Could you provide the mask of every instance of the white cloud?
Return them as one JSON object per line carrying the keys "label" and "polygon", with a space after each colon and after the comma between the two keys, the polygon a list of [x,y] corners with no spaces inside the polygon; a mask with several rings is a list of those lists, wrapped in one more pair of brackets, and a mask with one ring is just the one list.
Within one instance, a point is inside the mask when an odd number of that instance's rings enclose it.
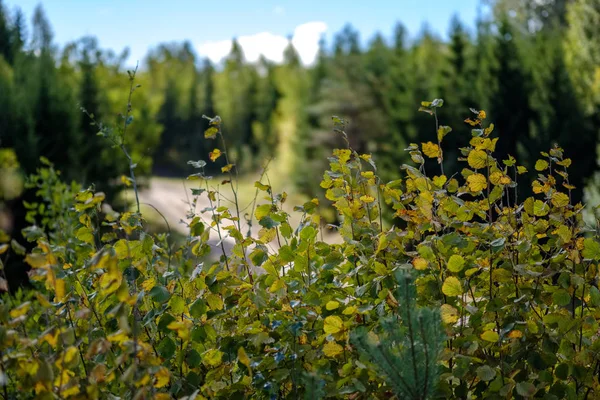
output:
{"label": "white cloud", "polygon": [[[288,38],[268,32],[262,32],[257,34],[242,36],[237,39],[244,52],[245,59],[250,62],[256,62],[262,54],[268,59],[275,62],[283,62],[283,53],[288,43]],[[296,27],[292,38],[292,42],[304,64],[310,64],[314,61],[318,50],[318,43],[321,36],[327,29],[327,25],[322,22],[310,22]],[[215,63],[220,61],[228,55],[231,49],[232,40],[222,40],[220,41],[206,42],[197,46],[197,50],[200,55],[208,58]]]}

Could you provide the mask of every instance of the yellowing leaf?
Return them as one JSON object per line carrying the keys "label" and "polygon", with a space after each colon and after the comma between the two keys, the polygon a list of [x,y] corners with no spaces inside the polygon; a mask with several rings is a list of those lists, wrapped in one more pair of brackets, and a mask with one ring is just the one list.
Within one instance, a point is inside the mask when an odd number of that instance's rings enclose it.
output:
{"label": "yellowing leaf", "polygon": [[487,164],[487,162],[488,156],[486,152],[482,150],[471,150],[469,153],[467,160],[470,167],[475,169],[479,169],[484,168]]}
{"label": "yellowing leaf", "polygon": [[204,364],[212,367],[216,367],[220,365],[222,361],[222,359],[223,353],[220,351],[216,349],[211,349],[203,354],[202,361]]}
{"label": "yellowing leaf", "polygon": [[447,277],[442,286],[442,291],[446,296],[453,297],[459,296],[463,293],[462,286],[460,282],[456,277],[451,276]]}
{"label": "yellowing leaf", "polygon": [[542,171],[548,168],[549,166],[548,162],[544,160],[537,160],[535,165],[535,169],[538,171]]}
{"label": "yellowing leaf", "polygon": [[533,207],[533,212],[535,216],[544,216],[548,214],[549,210],[549,205],[544,202],[540,200],[535,200]]}
{"label": "yellowing leaf", "polygon": [[343,351],[343,347],[335,342],[334,341],[330,341],[325,344],[323,348],[323,353],[328,357],[334,357],[342,353]]}
{"label": "yellowing leaf", "polygon": [[442,187],[446,182],[447,181],[447,177],[444,175],[440,175],[442,176],[434,176],[433,181],[434,185],[438,187]]}
{"label": "yellowing leaf", "polygon": [[551,200],[552,204],[556,207],[564,207],[568,205],[570,201],[569,196],[564,193],[560,192],[556,192],[552,194]]}
{"label": "yellowing leaf", "polygon": [[480,335],[481,339],[482,339],[489,342],[497,342],[499,339],[499,334],[493,331],[485,331]]}
{"label": "yellowing leaf", "polygon": [[219,310],[223,309],[224,303],[223,305],[223,301],[219,295],[213,293],[209,293],[206,297],[206,301],[208,304],[211,310]]}
{"label": "yellowing leaf", "polygon": [[448,262],[447,266],[450,271],[456,273],[462,270],[465,264],[465,262],[464,258],[460,255],[452,255],[448,261]]}
{"label": "yellowing leaf", "polygon": [[66,286],[64,279],[56,279],[55,286],[55,302],[61,302],[64,300],[66,292],[65,286]]}
{"label": "yellowing leaf", "polygon": [[218,149],[214,149],[213,151],[209,153],[209,157],[211,161],[215,162],[222,154],[222,152]]}
{"label": "yellowing leaf", "polygon": [[342,314],[347,315],[351,315],[357,312],[357,308],[354,306],[348,306],[343,310]]}
{"label": "yellowing leaf", "polygon": [[467,183],[470,191],[473,192],[478,192],[486,188],[487,186],[487,179],[484,175],[477,173],[473,174],[472,174],[467,177]]}
{"label": "yellowing leaf", "polygon": [[335,301],[330,301],[326,303],[326,309],[330,311],[338,308],[339,306],[339,302]]}
{"label": "yellowing leaf", "polygon": [[522,166],[517,166],[517,173],[519,174],[523,174],[527,172],[528,171],[527,168],[526,168]]}
{"label": "yellowing leaf", "polygon": [[285,287],[285,281],[282,279],[276,279],[272,284],[269,289],[270,292],[273,293]]}
{"label": "yellowing leaf", "polygon": [[478,119],[482,119],[480,120],[486,119],[487,115],[486,117],[486,112],[484,110],[480,110],[482,111],[479,111],[478,115]]}
{"label": "yellowing leaf", "polygon": [[376,199],[372,196],[368,195],[364,195],[360,197],[360,200],[368,204],[373,203],[375,200]]}
{"label": "yellowing leaf", "polygon": [[428,265],[428,261],[425,259],[421,257],[417,257],[413,259],[412,262],[413,265],[416,270],[422,270],[426,269]]}
{"label": "yellowing leaf", "polygon": [[342,331],[343,327],[343,322],[341,318],[337,316],[329,316],[325,318],[324,323],[324,331],[329,334],[334,334],[339,332]]}
{"label": "yellowing leaf", "polygon": [[225,173],[230,172],[234,165],[235,164],[227,164],[227,165],[221,168],[222,173]]}
{"label": "yellowing leaf", "polygon": [[155,381],[154,386],[157,388],[161,388],[169,384],[170,378],[169,370],[166,368],[161,366],[157,372],[155,374]]}
{"label": "yellowing leaf", "polygon": [[452,306],[447,304],[442,304],[440,312],[442,321],[445,323],[450,324],[456,323],[458,321],[459,315],[458,310]]}
{"label": "yellowing leaf", "polygon": [[438,158],[440,155],[440,150],[438,145],[432,142],[428,142],[426,143],[422,143],[422,148],[423,152],[427,157],[432,158]]}

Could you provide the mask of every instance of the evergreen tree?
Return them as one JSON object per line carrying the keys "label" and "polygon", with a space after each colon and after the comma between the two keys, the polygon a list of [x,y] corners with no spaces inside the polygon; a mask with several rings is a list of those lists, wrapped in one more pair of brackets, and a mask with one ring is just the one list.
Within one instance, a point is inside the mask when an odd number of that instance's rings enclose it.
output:
{"label": "evergreen tree", "polygon": [[417,295],[413,278],[409,273],[398,270],[395,275],[398,282],[397,299],[399,303],[398,310],[398,316],[391,316],[380,321],[381,331],[378,336],[372,335],[366,328],[362,327],[351,333],[351,342],[362,352],[363,356],[371,361],[383,374],[387,383],[399,399],[416,400],[424,400],[432,398],[438,382],[439,372],[438,359],[443,349],[445,336],[443,332],[440,315],[437,308],[416,308]]}
{"label": "evergreen tree", "polygon": [[490,98],[490,106],[489,111],[491,120],[495,123],[496,129],[503,140],[498,142],[496,149],[496,157],[501,160],[507,159],[509,155],[515,156],[520,163],[526,164],[531,160],[530,155],[536,156],[535,149],[527,146],[530,136],[530,123],[533,117],[533,112],[530,105],[529,97],[530,89],[527,83],[530,80],[527,69],[522,59],[517,42],[518,37],[506,15],[499,22],[499,31],[495,42],[494,54],[497,64],[492,68],[493,77],[496,87]]}

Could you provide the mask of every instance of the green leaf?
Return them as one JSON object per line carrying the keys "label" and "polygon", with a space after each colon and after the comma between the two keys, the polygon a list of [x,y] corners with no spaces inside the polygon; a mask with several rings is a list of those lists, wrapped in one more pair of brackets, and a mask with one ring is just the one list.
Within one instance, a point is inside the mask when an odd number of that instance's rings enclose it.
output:
{"label": "green leaf", "polygon": [[549,205],[544,202],[540,200],[535,200],[533,210],[534,215],[537,216],[544,216],[548,214],[549,210]]}
{"label": "green leaf", "polygon": [[207,306],[205,301],[203,299],[199,298],[191,304],[190,309],[190,315],[195,318],[200,318],[205,314],[207,310]]}
{"label": "green leaf", "polygon": [[499,339],[499,334],[493,331],[489,330],[484,332],[480,335],[481,339],[482,339],[488,342],[497,342]]}
{"label": "green leaf", "polygon": [[600,292],[595,286],[591,286],[590,289],[589,296],[590,294],[590,301],[591,305],[596,307],[599,306],[600,306]]}
{"label": "green leaf", "polygon": [[536,392],[536,388],[532,383],[528,382],[519,382],[516,386],[517,393],[520,395],[525,397],[529,397],[533,396]]}
{"label": "green leaf", "polygon": [[465,262],[464,258],[460,255],[452,255],[449,260],[447,266],[450,271],[455,273],[460,272],[463,268],[465,264]]}
{"label": "green leaf", "polygon": [[182,314],[185,310],[185,303],[184,299],[180,296],[174,295],[176,296],[172,296],[169,302],[169,306],[171,307],[171,312],[176,315]]}
{"label": "green leaf", "polygon": [[166,359],[170,359],[174,355],[177,348],[177,347],[173,340],[169,337],[165,337],[158,345],[157,350],[160,356]]}
{"label": "green leaf", "polygon": [[561,363],[556,367],[555,372],[556,377],[562,380],[566,380],[569,376],[569,368],[568,364],[564,363]]}
{"label": "green leaf", "polygon": [[168,290],[163,286],[159,286],[157,285],[152,288],[148,294],[153,301],[159,303],[163,303],[169,300],[170,296],[170,294]]}
{"label": "green leaf", "polygon": [[561,306],[565,306],[569,304],[571,301],[571,296],[567,291],[563,289],[558,290],[552,294],[552,297],[554,304]]}
{"label": "green leaf", "polygon": [[596,260],[600,260],[600,245],[597,241],[592,238],[586,238],[584,241],[584,248],[582,252],[583,257],[587,259]]}
{"label": "green leaf", "polygon": [[476,371],[478,377],[483,381],[490,381],[494,379],[496,375],[496,371],[487,365],[483,365],[485,366],[478,367]]}

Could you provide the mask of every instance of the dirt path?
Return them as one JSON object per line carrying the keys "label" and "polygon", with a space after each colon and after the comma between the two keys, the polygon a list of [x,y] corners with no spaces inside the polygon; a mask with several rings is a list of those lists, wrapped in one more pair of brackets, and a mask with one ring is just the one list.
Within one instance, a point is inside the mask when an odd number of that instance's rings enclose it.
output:
{"label": "dirt path", "polygon": [[[189,232],[186,223],[190,221],[187,216],[190,211],[190,203],[192,199],[190,187],[190,181],[172,179],[152,178],[149,188],[140,192],[139,197],[143,211],[147,216],[152,215],[151,219],[162,223],[162,218],[150,207],[143,204],[150,204],[160,211],[168,222],[171,230],[187,236]],[[202,210],[210,207],[210,203],[205,193],[199,197],[193,210],[195,215],[200,216],[207,225],[212,216],[210,211],[202,213]],[[242,217],[241,229],[244,236],[248,230],[248,225],[244,220],[244,214],[252,212],[249,206],[246,210],[240,210]],[[218,235],[214,230],[210,236],[209,244],[214,247],[220,247]],[[330,232],[325,234],[325,242],[339,242],[339,236]],[[232,238],[227,237],[223,242],[228,253],[235,242]],[[226,200],[217,205],[229,206],[232,214],[236,213],[234,205]],[[252,235],[256,238],[260,227],[255,221],[252,227]],[[231,225],[232,221],[225,221],[221,226]],[[274,242],[268,245],[273,249],[277,247]],[[241,206],[246,208],[247,204],[242,202]],[[292,226],[296,225],[292,222]]]}

